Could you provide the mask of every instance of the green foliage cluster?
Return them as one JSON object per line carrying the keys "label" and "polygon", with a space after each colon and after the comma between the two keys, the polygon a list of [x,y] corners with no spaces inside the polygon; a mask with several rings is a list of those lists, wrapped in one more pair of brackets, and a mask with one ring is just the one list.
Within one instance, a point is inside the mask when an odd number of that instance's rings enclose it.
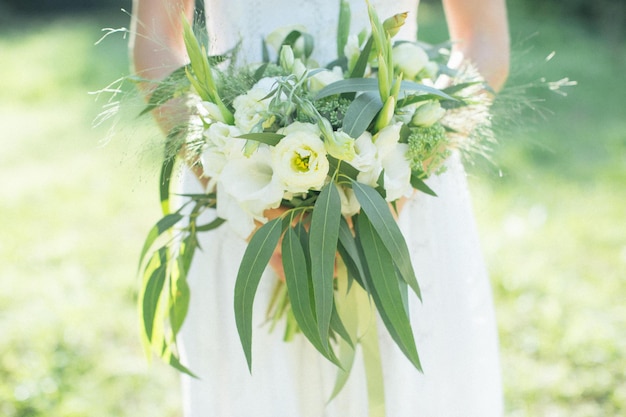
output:
{"label": "green foliage cluster", "polygon": [[449,157],[451,151],[441,152],[440,150],[446,147],[449,141],[444,128],[441,124],[437,123],[429,127],[410,127],[407,141],[409,148],[407,152],[407,156],[410,162],[412,170],[422,172],[428,176],[437,173],[441,172],[443,162]]}

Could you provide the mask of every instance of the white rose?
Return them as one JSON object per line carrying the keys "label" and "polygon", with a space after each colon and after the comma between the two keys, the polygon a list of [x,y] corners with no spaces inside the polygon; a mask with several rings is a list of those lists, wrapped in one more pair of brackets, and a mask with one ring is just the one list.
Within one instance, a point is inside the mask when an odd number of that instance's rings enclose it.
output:
{"label": "white rose", "polygon": [[443,109],[438,101],[428,101],[418,107],[417,108],[411,120],[411,124],[417,126],[427,127],[431,126],[438,121],[445,115],[446,111],[447,110]]}
{"label": "white rose", "polygon": [[229,160],[222,171],[218,184],[217,215],[229,221],[230,225],[241,237],[246,238],[254,229],[254,220],[265,222],[264,211],[271,208],[279,207],[283,197],[283,187],[276,178],[271,163],[271,153],[268,146],[263,145],[249,158],[244,157]]}
{"label": "white rose", "polygon": [[410,80],[414,80],[418,74],[429,62],[428,56],[422,48],[412,43],[405,42],[397,45],[392,49],[392,56],[394,64],[404,75],[404,78]]}
{"label": "white rose", "polygon": [[[320,189],[324,184],[329,168],[323,141],[318,134],[312,132],[311,125],[302,123],[295,124],[282,131],[288,133],[272,150],[272,164],[276,176],[287,192],[296,193],[304,193],[311,189]],[[303,129],[297,129],[299,125]]]}
{"label": "white rose", "polygon": [[343,73],[340,67],[334,67],[332,71],[325,69],[319,72],[318,72],[309,79],[309,89],[311,93],[316,93],[326,86],[335,82],[339,81],[343,79]]}

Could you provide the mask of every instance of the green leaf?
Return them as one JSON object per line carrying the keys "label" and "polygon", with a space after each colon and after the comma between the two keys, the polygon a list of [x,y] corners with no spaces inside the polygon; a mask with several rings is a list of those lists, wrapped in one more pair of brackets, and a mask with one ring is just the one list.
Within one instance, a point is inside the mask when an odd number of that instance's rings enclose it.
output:
{"label": "green leaf", "polygon": [[361,213],[358,217],[357,235],[363,249],[370,274],[368,278],[371,288],[371,293],[380,315],[395,342],[417,369],[422,370],[416,348],[413,334],[408,315],[404,307],[403,298],[400,289],[393,258],[383,242],[374,226],[365,213]]}
{"label": "green leaf", "polygon": [[[352,180],[356,180],[358,175],[360,171],[359,171],[347,162],[344,160],[339,160],[327,154],[327,158],[329,162],[330,167],[329,172],[332,173],[338,172],[340,179],[340,183],[342,179],[348,178]],[[347,184],[351,186],[351,183]]]}
{"label": "green leaf", "polygon": [[370,78],[350,78],[337,81],[330,84],[321,89],[313,99],[316,100],[337,94],[359,92],[364,92],[371,91],[378,92],[378,80]]}
{"label": "green leaf", "polygon": [[362,208],[362,213],[365,213],[388,251],[394,255],[394,262],[397,266],[402,277],[412,289],[418,297],[421,297],[419,286],[416,279],[407,245],[405,240],[393,216],[387,203],[376,190],[371,187],[353,180],[353,190]]}
{"label": "green leaf", "polygon": [[482,84],[486,84],[484,82],[480,81],[474,81],[470,82],[466,82],[453,85],[443,89],[442,91],[446,93],[451,95],[463,90],[464,89],[473,86]]}
{"label": "green leaf", "polygon": [[155,252],[151,261],[146,269],[145,273],[151,271],[145,280],[143,288],[140,295],[140,303],[142,315],[142,322],[144,331],[148,341],[153,342],[155,323],[158,315],[157,311],[162,292],[166,280],[167,264],[166,266],[167,249],[164,246]]}
{"label": "green leaf", "polygon": [[235,318],[238,332],[250,371],[251,371],[251,355],[252,323],[253,303],[260,279],[279,241],[282,229],[282,219],[277,218],[264,225],[255,232],[249,242],[241,262],[235,284],[234,298]]}
{"label": "green leaf", "polygon": [[352,347],[354,348],[354,344],[338,313],[336,306],[333,303],[333,306],[330,324],[330,328],[344,340]]}
{"label": "green leaf", "polygon": [[309,277],[306,267],[306,263],[304,251],[299,238],[296,233],[292,228],[288,228],[284,235],[282,245],[282,254],[284,271],[288,294],[291,302],[291,309],[295,318],[303,333],[311,343],[321,354],[332,362],[336,364],[336,359],[329,346],[328,341],[328,332],[322,337],[319,333],[316,318],[315,307],[311,301],[310,292],[311,291]]}
{"label": "green leaf", "polygon": [[251,133],[245,134],[238,136],[238,138],[252,140],[259,142],[264,143],[271,146],[276,146],[285,135],[269,132],[262,132],[258,133]]}
{"label": "green leaf", "polygon": [[362,133],[366,131],[368,127],[382,108],[383,104],[378,94],[368,92],[360,95],[350,104],[345,114],[343,122],[342,130],[350,136],[357,139]]}
{"label": "green leaf", "polygon": [[219,218],[216,218],[212,221],[206,224],[198,226],[194,229],[198,232],[202,232],[212,230],[221,226],[224,222],[225,224],[226,220],[218,217]]}
{"label": "green leaf", "polygon": [[411,174],[410,181],[412,187],[424,193],[432,196],[437,197],[437,194],[416,174],[412,172]]}
{"label": "green leaf", "polygon": [[333,279],[341,213],[341,202],[339,194],[334,183],[330,182],[322,188],[314,207],[312,214],[309,242],[310,242],[311,272],[314,294],[316,316],[320,336],[324,344],[325,349],[328,349],[327,340],[334,301],[333,294]]}
{"label": "green leaf", "polygon": [[176,261],[176,267],[170,275],[170,283],[171,287],[170,294],[169,313],[172,336],[175,338],[182,326],[187,315],[190,298],[190,290],[187,281],[187,277],[197,246],[196,235],[190,234],[181,243]]}
{"label": "green leaf", "polygon": [[148,251],[158,237],[166,231],[173,227],[173,226],[184,217],[179,213],[173,213],[165,216],[156,223],[151,229],[148,234],[143,246],[140,256],[140,261],[139,268],[140,268]]}
{"label": "green leaf", "polygon": [[372,37],[369,38],[362,50],[356,63],[350,74],[350,78],[362,78],[365,73],[374,41]]}
{"label": "green leaf", "polygon": [[166,215],[170,212],[169,199],[169,193],[172,174],[176,159],[176,155],[172,156],[167,156],[163,162],[161,169],[160,175],[159,186],[159,193],[161,206],[163,214]]}
{"label": "green leaf", "polygon": [[342,216],[340,224],[339,235],[339,241],[338,250],[342,258],[351,277],[357,281],[361,286],[367,290],[366,284],[364,281],[365,271],[362,265],[362,261],[353,235],[345,218]]}
{"label": "green leaf", "polygon": [[340,0],[339,16],[337,30],[337,58],[345,57],[344,50],[347,43],[350,32],[351,11],[349,2],[345,0]]}
{"label": "green leaf", "polygon": [[417,91],[431,94],[450,100],[457,101],[457,99],[442,91],[433,87],[411,81],[402,81],[400,87],[400,91],[406,92],[407,91]]}

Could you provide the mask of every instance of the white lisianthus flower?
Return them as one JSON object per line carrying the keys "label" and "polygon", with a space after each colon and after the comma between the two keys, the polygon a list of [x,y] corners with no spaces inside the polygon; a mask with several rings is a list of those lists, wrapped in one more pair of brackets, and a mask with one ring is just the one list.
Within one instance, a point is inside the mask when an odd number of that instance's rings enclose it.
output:
{"label": "white lisianthus flower", "polygon": [[234,99],[233,104],[235,111],[234,115],[235,121],[235,125],[244,133],[248,133],[265,118],[265,113],[267,112],[270,100],[269,98],[265,98],[269,92],[261,88],[253,88],[247,93],[239,96]]}
{"label": "white lisianthus flower", "polygon": [[411,170],[409,162],[406,157],[408,145],[398,143],[400,137],[401,123],[397,123],[385,127],[378,132],[374,138],[374,144],[377,150],[377,158],[384,172],[384,187],[387,193],[386,198],[387,201],[393,201],[403,196],[410,196],[412,189],[410,182]]}
{"label": "white lisianthus flower", "polygon": [[410,182],[411,172],[410,164],[406,157],[409,145],[401,143],[395,146],[392,150],[387,153],[381,162],[382,168],[384,171],[384,175],[383,179],[386,192],[386,201],[390,202],[394,201],[403,196],[408,197],[411,195],[413,190]]}
{"label": "white lisianthus flower", "polygon": [[341,204],[341,212],[343,216],[350,217],[356,214],[360,211],[361,207],[355,195],[353,190],[351,188],[345,187],[335,184],[336,187],[339,193]]}
{"label": "white lisianthus flower", "polygon": [[400,131],[402,127],[402,123],[395,123],[387,126],[382,129],[373,137],[373,141],[377,149],[378,160],[381,160],[385,158],[387,154],[393,150],[398,143],[400,136]]}
{"label": "white lisianthus flower", "polygon": [[349,162],[353,160],[356,155],[355,148],[355,140],[346,133],[339,131],[334,133],[333,131],[332,138],[327,138],[324,142],[326,151],[332,156],[340,160],[344,160]]}
{"label": "white lisianthus flower", "polygon": [[314,133],[315,126],[307,123],[295,123],[278,132],[286,135],[272,150],[272,165],[277,178],[283,186],[285,191],[293,193],[305,193],[312,189],[318,190],[324,185],[329,168],[323,141],[321,139],[319,133]]}
{"label": "white lisianthus flower", "polygon": [[357,175],[357,181],[375,187],[382,167],[377,157],[377,148],[372,141],[372,134],[366,131],[355,140],[355,156],[349,164],[361,172]]}
{"label": "white lisianthus flower", "polygon": [[392,56],[395,67],[404,74],[404,78],[408,80],[414,80],[418,74],[429,62],[428,56],[422,48],[413,43],[405,42],[392,47]]}
{"label": "white lisianthus flower", "polygon": [[235,232],[243,238],[247,238],[255,227],[254,221],[267,222],[263,211],[280,206],[283,196],[283,187],[276,177],[271,162],[271,152],[268,146],[262,144],[252,156],[232,159],[228,161],[223,170],[217,185],[218,200],[217,205],[217,215],[227,220]]}
{"label": "white lisianthus flower", "polygon": [[309,91],[312,93],[316,93],[328,85],[343,79],[343,73],[340,67],[335,66],[332,71],[325,69],[321,71],[310,77],[309,82]]}
{"label": "white lisianthus flower", "polygon": [[445,115],[446,111],[440,104],[438,101],[428,101],[419,106],[416,110],[411,120],[411,124],[415,126],[428,127],[432,126],[433,124],[437,122]]}
{"label": "white lisianthus flower", "polygon": [[210,180],[207,186],[207,190],[212,190],[220,176],[223,169],[227,162],[231,159],[243,157],[243,149],[245,145],[245,140],[237,138],[241,133],[237,127],[218,122],[211,125],[205,130],[204,134],[206,146],[200,157],[204,176],[210,178]]}

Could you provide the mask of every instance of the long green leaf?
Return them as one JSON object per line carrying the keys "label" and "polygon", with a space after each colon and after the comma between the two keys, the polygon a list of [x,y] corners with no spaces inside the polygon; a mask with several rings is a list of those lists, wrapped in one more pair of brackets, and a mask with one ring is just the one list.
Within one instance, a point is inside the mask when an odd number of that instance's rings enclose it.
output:
{"label": "long green leaf", "polygon": [[342,217],[340,224],[339,239],[339,244],[338,249],[350,275],[363,287],[367,289],[364,282],[365,271],[363,268],[362,263],[354,237],[346,220]]}
{"label": "long green leaf", "polygon": [[238,138],[252,140],[259,142],[264,143],[271,146],[276,146],[285,135],[269,132],[262,132],[258,133],[251,133],[245,134],[238,136]]}
{"label": "long green leaf", "polygon": [[173,269],[170,279],[171,290],[170,291],[170,323],[173,337],[176,337],[182,326],[187,315],[190,298],[190,290],[187,281],[188,274],[197,246],[196,235],[190,234],[181,243],[176,261],[177,268]]}
{"label": "long green leaf", "polygon": [[337,81],[330,84],[321,89],[316,95],[314,100],[316,100],[337,94],[359,92],[378,91],[378,80],[371,78],[350,78]]}
{"label": "long green leaf", "polygon": [[140,256],[140,260],[139,269],[144,262],[144,259],[148,251],[158,237],[166,231],[172,227],[179,221],[184,217],[179,213],[173,213],[165,216],[161,219],[152,227],[147,236],[142,249]]}
{"label": "long green leaf", "polygon": [[155,322],[158,315],[157,311],[162,292],[166,279],[166,263],[167,249],[164,246],[155,252],[151,261],[146,269],[146,273],[151,270],[145,281],[140,297],[140,301],[142,316],[143,328],[148,341],[154,343],[153,336],[154,336]]}
{"label": "long green leaf", "polygon": [[250,371],[251,371],[252,316],[254,299],[260,279],[279,241],[282,228],[282,221],[279,217],[264,225],[254,233],[242,258],[235,284],[234,298],[235,318],[238,332]]}
{"label": "long green leaf", "polygon": [[288,294],[291,302],[291,309],[295,318],[303,333],[315,348],[324,356],[335,364],[336,360],[328,345],[328,333],[322,338],[319,333],[316,318],[315,308],[311,301],[309,276],[307,272],[305,254],[299,238],[296,233],[292,228],[288,228],[284,235],[282,245],[282,254],[284,271]]}
{"label": "long green leaf", "polygon": [[418,297],[421,297],[419,286],[416,279],[409,252],[406,242],[393,216],[387,203],[376,190],[371,187],[353,180],[353,191],[362,208],[362,212],[366,214],[381,240],[384,244],[387,250],[394,255],[394,262],[397,266],[400,272],[402,277],[412,289]]}
{"label": "long green leaf", "polygon": [[446,93],[440,90],[433,87],[411,81],[405,81],[407,80],[401,82],[400,91],[417,91],[431,94],[453,101],[457,101],[457,99]]}
{"label": "long green leaf", "polygon": [[173,173],[173,169],[176,161],[176,156],[167,156],[163,162],[160,173],[159,188],[159,194],[162,212],[166,216],[170,211],[169,199],[171,178]]}
{"label": "long green leaf", "polygon": [[319,333],[326,349],[328,349],[327,340],[334,301],[333,296],[333,279],[341,213],[341,200],[335,184],[331,182],[323,187],[313,208],[309,241],[310,243],[311,271],[314,294],[316,315]]}
{"label": "long green leaf", "polygon": [[347,43],[350,31],[351,11],[349,2],[345,0],[341,0],[340,3],[339,16],[337,30],[337,58],[345,57],[344,50]]}
{"label": "long green leaf", "polygon": [[364,132],[374,119],[383,106],[382,102],[379,95],[368,92],[360,95],[350,104],[344,116],[342,130],[350,136],[354,138],[357,138]]}
{"label": "long green leaf", "polygon": [[412,187],[424,193],[432,196],[437,197],[437,195],[419,176],[412,172],[410,180]]}
{"label": "long green leaf", "polygon": [[374,41],[372,37],[369,37],[359,56],[355,65],[350,74],[350,78],[362,78],[366,71],[369,58],[373,45]]}
{"label": "long green leaf", "polygon": [[354,345],[349,333],[343,323],[335,305],[333,307],[331,318],[331,330],[337,334],[344,340],[352,347],[354,348]]}
{"label": "long green leaf", "polygon": [[416,368],[421,370],[421,367],[408,315],[404,307],[403,298],[399,286],[398,278],[395,271],[394,260],[392,256],[385,246],[373,225],[365,213],[361,213],[358,217],[358,235],[363,249],[370,274],[369,279],[372,289],[371,293],[380,315],[394,340],[403,352]]}

